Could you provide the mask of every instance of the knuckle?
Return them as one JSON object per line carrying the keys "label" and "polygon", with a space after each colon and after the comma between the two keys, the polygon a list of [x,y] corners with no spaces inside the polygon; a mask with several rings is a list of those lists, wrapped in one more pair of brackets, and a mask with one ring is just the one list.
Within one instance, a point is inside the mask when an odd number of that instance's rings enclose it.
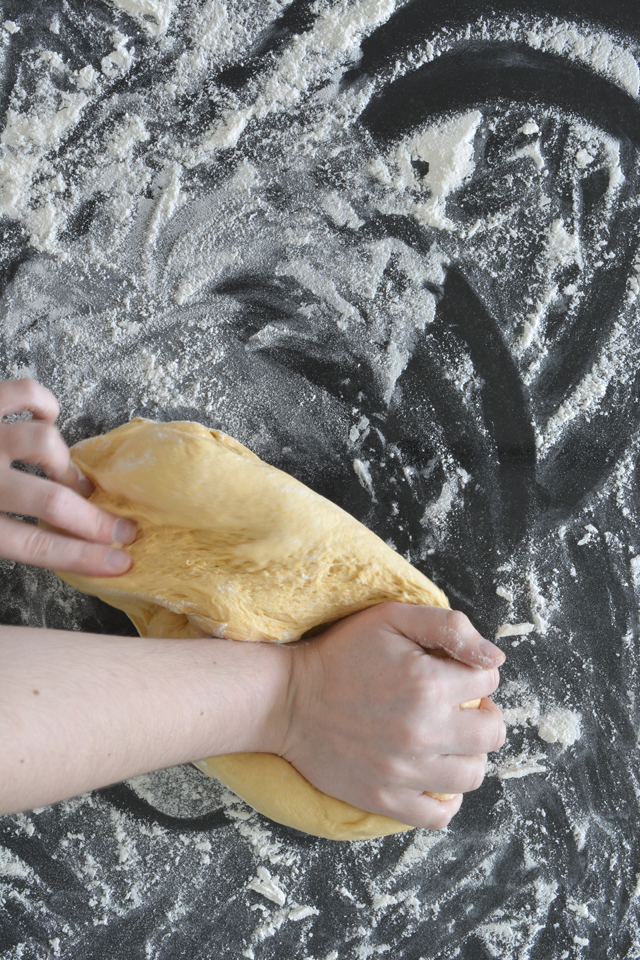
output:
{"label": "knuckle", "polygon": [[388,784],[395,781],[397,773],[397,759],[392,755],[383,755],[374,762],[373,767],[375,777],[378,782]]}
{"label": "knuckle", "polygon": [[[416,763],[407,756],[403,757],[394,757],[390,765],[388,781],[400,785],[406,785],[412,780],[416,772]],[[411,749],[417,749],[415,746]]]}
{"label": "knuckle", "polygon": [[476,744],[478,753],[488,753],[493,752],[501,748],[505,742],[506,734],[506,728],[501,720],[493,720],[492,724],[476,737],[477,741]]}
{"label": "knuckle", "polygon": [[67,503],[67,494],[65,488],[53,483],[48,483],[47,488],[42,496],[42,518],[55,525],[59,525],[59,521],[64,517]]}
{"label": "knuckle", "polygon": [[48,566],[51,552],[51,542],[49,536],[42,530],[37,527],[32,527],[26,535],[24,541],[25,555],[29,558],[29,562],[39,566]]}
{"label": "knuckle", "polygon": [[42,407],[43,403],[43,393],[49,394],[37,382],[30,378],[0,381],[0,419],[5,416],[27,410]]}
{"label": "knuckle", "polygon": [[393,617],[396,612],[402,607],[400,603],[393,601],[386,601],[375,606],[375,610],[384,618],[388,619]]}
{"label": "knuckle", "polygon": [[59,406],[56,399],[50,391],[44,387],[38,382],[32,378],[26,378],[18,382],[20,383],[19,401],[24,409],[29,409],[33,410],[37,407],[45,417],[52,420],[58,416],[59,412]]}
{"label": "knuckle", "polygon": [[24,378],[19,382],[20,386],[21,400],[27,405],[35,402],[41,394],[42,389],[39,383],[32,378]]}
{"label": "knuckle", "polygon": [[57,428],[50,424],[38,422],[32,422],[36,433],[36,440],[40,449],[44,455],[50,456],[58,451],[60,443],[60,436]]}
{"label": "knuckle", "polygon": [[36,402],[41,388],[39,384],[31,378],[3,381],[0,385],[0,405],[10,405],[13,413],[22,410],[27,409]]}
{"label": "knuckle", "polygon": [[397,756],[393,754],[384,754],[372,761],[372,771],[378,784],[388,784],[395,783],[402,779],[405,770],[401,759]]}
{"label": "knuckle", "polygon": [[439,740],[438,731],[438,725],[433,723],[427,723],[422,719],[413,724],[408,725],[407,733],[405,743],[406,747],[411,753],[420,755],[438,753]]}
{"label": "knuckle", "polygon": [[440,677],[434,676],[430,676],[422,679],[421,688],[421,699],[430,705],[443,703],[446,699],[445,683]]}
{"label": "knuckle", "polygon": [[30,377],[17,380],[4,380],[0,382],[0,398],[3,398],[10,393],[20,389],[24,389],[31,384],[36,383]]}
{"label": "knuckle", "polygon": [[92,504],[87,504],[87,517],[85,525],[85,536],[89,539],[102,543],[112,542],[115,519]]}

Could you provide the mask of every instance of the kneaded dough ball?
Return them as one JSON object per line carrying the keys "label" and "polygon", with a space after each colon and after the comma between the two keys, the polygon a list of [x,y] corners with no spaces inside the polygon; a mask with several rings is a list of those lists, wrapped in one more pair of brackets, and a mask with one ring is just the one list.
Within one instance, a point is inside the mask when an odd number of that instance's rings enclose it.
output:
{"label": "kneaded dough ball", "polygon": [[[135,561],[129,573],[113,578],[92,578],[66,573],[60,575],[69,583],[126,612],[143,637],[225,637],[240,641],[294,641],[313,630],[378,603],[392,601],[448,607],[447,597],[434,584],[352,516],[285,473],[269,465],[227,435],[192,422],[158,423],[137,419],[102,436],[80,442],[72,450],[72,458],[95,486],[91,501],[116,514],[134,519],[140,532],[129,550]],[[261,753],[228,755],[199,761],[200,770],[219,778],[257,810],[276,821],[320,837],[349,840],[377,837],[411,828],[392,819],[362,811],[317,790],[282,757]]]}

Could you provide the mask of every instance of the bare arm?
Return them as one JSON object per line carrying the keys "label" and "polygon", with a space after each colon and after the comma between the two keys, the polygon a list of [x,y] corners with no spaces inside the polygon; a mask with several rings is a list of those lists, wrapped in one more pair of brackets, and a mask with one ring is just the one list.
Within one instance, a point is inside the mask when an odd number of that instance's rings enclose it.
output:
{"label": "bare arm", "polygon": [[262,644],[245,644],[218,639],[174,640],[105,636],[63,631],[0,626],[0,814],[47,804],[141,773],[219,753],[268,749],[275,743],[288,682],[290,655],[284,648]]}
{"label": "bare arm", "polygon": [[[210,639],[178,640],[115,637],[16,627],[0,627],[0,814],[45,804],[148,771],[220,753],[262,751],[281,754],[318,788],[369,811],[383,813],[407,823],[437,828],[445,826],[460,806],[461,797],[442,802],[424,795],[424,791],[460,793],[478,787],[483,778],[487,752],[503,745],[504,727],[499,710],[486,698],[480,710],[461,710],[459,703],[492,694],[498,683],[498,672],[489,665],[504,658],[497,648],[480,649],[484,642],[463,615],[433,608],[386,604],[350,617],[311,641],[285,646]],[[423,647],[453,650],[470,664],[430,656]]]}
{"label": "bare arm", "polygon": [[[317,787],[366,810],[386,814],[406,823],[441,829],[460,807],[461,796],[442,802],[424,795],[425,791],[460,794],[481,784],[488,752],[501,746],[505,732],[499,709],[486,698],[497,688],[502,652],[482,639],[462,613],[387,603],[344,620],[313,640],[283,647],[275,644],[246,644],[210,638],[191,641],[114,637],[0,626],[0,814],[46,804],[154,769],[226,752],[265,751],[282,755]],[[132,560],[117,544],[134,540],[135,527],[85,501],[90,488],[70,461],[69,452],[53,424],[59,409],[53,395],[32,380],[0,383],[0,418],[28,408],[35,417],[31,422],[0,423],[0,556],[32,564],[100,576],[125,572]],[[66,537],[5,516],[1,511],[35,516],[73,535]],[[12,468],[14,460],[40,464],[50,479],[28,476]],[[481,698],[481,710],[460,710],[460,703]],[[436,647],[457,658],[444,661],[427,653]]]}

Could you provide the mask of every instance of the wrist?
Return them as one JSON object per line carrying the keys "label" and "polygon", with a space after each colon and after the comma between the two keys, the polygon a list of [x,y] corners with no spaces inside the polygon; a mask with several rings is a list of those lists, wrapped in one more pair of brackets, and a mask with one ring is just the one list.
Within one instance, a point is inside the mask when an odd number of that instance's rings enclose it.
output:
{"label": "wrist", "polygon": [[308,739],[310,734],[312,738],[318,729],[318,717],[322,715],[321,703],[326,673],[326,666],[321,657],[323,645],[320,638],[302,640],[285,649],[290,659],[287,691],[284,716],[279,728],[281,738],[277,749],[273,751],[293,763],[305,749],[303,745]]}
{"label": "wrist", "polygon": [[219,717],[214,724],[213,740],[217,747],[209,753],[262,752],[281,754],[289,723],[289,694],[292,665],[292,651],[279,643],[244,642],[223,640],[216,642],[218,646],[212,670],[216,671],[221,665],[220,660],[227,662],[226,678],[224,695],[227,700],[227,735],[221,750],[219,714],[217,709],[212,712]]}

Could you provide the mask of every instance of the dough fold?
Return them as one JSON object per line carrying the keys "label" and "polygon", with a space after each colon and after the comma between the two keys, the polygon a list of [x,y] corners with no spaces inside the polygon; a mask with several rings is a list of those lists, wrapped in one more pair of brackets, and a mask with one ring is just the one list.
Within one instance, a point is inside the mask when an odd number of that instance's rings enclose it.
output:
{"label": "dough fold", "polygon": [[[135,560],[130,572],[115,578],[90,578],[62,572],[62,579],[126,612],[142,636],[163,637],[221,636],[241,641],[293,642],[308,632],[370,606],[389,601],[448,607],[447,597],[434,584],[352,516],[285,473],[269,465],[227,435],[192,422],[157,423],[136,419],[102,436],[82,441],[72,449],[72,459],[96,487],[90,500],[111,512],[134,519],[140,532],[129,550]],[[283,758],[261,753],[208,758],[197,763],[204,772],[217,777],[260,812],[274,820],[317,836],[343,840],[367,839],[412,828],[394,820],[362,811],[317,790]]]}

